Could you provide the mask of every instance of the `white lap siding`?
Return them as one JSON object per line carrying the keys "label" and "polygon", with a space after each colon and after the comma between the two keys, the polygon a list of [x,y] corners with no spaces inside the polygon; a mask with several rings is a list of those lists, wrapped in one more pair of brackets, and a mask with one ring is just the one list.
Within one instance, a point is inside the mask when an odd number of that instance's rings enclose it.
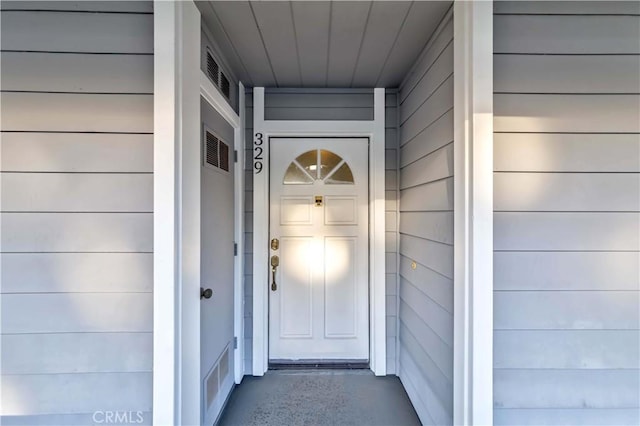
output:
{"label": "white lap siding", "polygon": [[640,421],[640,296],[640,173],[640,3],[634,2],[498,2],[494,10],[494,108],[495,112],[494,237],[494,418],[496,424],[637,425]]}
{"label": "white lap siding", "polygon": [[2,307],[2,424],[90,424],[104,420],[109,411],[130,416],[129,420],[151,424],[152,377],[153,133],[153,6],[151,2],[2,2],[2,139],[1,143]]}
{"label": "white lap siding", "polygon": [[399,171],[399,208],[400,212],[399,241],[399,375],[423,424],[452,425],[453,401],[453,146],[453,21],[450,12],[442,21],[424,53],[399,91],[400,140]]}

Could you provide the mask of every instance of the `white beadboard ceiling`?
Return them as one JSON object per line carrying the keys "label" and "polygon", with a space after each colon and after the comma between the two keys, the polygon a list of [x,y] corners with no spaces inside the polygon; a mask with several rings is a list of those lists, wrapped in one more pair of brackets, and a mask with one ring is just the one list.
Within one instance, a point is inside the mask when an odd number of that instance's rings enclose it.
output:
{"label": "white beadboard ceiling", "polygon": [[202,1],[197,3],[203,18],[233,72],[247,86],[284,87],[336,87],[340,88],[379,87],[393,88],[398,86],[421,52],[443,16],[451,5],[451,1]]}

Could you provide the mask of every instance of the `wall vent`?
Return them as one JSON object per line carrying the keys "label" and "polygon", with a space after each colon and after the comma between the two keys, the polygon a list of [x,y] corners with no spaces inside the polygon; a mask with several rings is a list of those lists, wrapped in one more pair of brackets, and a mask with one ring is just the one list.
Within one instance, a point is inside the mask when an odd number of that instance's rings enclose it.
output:
{"label": "wall vent", "polygon": [[226,98],[230,98],[230,83],[226,76],[225,77],[224,73],[220,72],[220,88],[223,94]]}
{"label": "wall vent", "polygon": [[203,166],[209,168],[226,172],[229,172],[230,168],[230,149],[229,145],[221,139],[211,130],[205,126],[204,130],[203,151]]}
{"label": "wall vent", "polygon": [[207,72],[209,77],[215,86],[219,86],[219,67],[217,63],[209,51],[207,51]]}
{"label": "wall vent", "polygon": [[218,87],[223,95],[228,99],[230,99],[230,82],[221,70],[218,64],[211,53],[207,47],[206,57],[207,61],[207,73],[210,79],[214,85]]}
{"label": "wall vent", "polygon": [[230,372],[229,345],[227,345],[219,358],[204,379],[204,391],[205,411],[209,411],[215,405],[215,401]]}
{"label": "wall vent", "polygon": [[205,144],[205,151],[204,155],[206,163],[207,164],[214,167],[219,167],[219,149],[220,141],[217,137],[207,130],[205,130],[206,137]]}
{"label": "wall vent", "polygon": [[219,167],[223,170],[228,172],[229,170],[229,147],[226,143],[222,142],[220,142],[219,147]]}

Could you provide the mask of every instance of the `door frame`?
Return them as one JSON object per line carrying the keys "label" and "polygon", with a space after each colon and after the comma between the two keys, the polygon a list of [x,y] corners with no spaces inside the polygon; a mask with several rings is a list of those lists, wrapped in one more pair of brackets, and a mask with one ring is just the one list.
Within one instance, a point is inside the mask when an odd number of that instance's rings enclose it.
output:
{"label": "door frame", "polygon": [[269,230],[269,137],[369,137],[369,323],[369,343],[370,347],[369,360],[371,370],[378,376],[386,375],[385,236],[385,88],[374,88],[374,119],[367,121],[310,121],[264,120],[265,91],[264,87],[254,87],[253,94],[254,135],[251,136],[255,144],[256,134],[261,133],[264,142],[261,146],[263,150],[262,171],[256,174],[256,168],[252,167],[254,182],[253,203],[254,207],[253,222],[253,361],[252,367],[254,376],[262,376],[268,370],[268,326]]}
{"label": "door frame", "polygon": [[243,260],[244,223],[241,214],[244,210],[244,135],[245,110],[244,86],[239,82],[239,115],[234,111],[201,70],[201,15],[193,1],[175,1],[154,0],[154,175],[153,340],[153,424],[200,424],[201,412],[200,347],[201,225],[201,131],[200,98],[204,98],[234,129],[234,148],[239,154],[234,170],[234,212],[234,236],[238,249],[234,262],[234,335],[237,339],[237,346],[234,350],[234,383],[239,384],[243,376],[244,341],[243,314]]}

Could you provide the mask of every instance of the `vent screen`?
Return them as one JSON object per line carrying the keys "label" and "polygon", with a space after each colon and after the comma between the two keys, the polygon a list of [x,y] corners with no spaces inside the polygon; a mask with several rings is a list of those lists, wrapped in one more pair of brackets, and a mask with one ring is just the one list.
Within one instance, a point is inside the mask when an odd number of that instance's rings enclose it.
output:
{"label": "vent screen", "polygon": [[209,52],[207,52],[207,70],[209,77],[216,86],[220,85],[218,84],[219,78],[218,80],[219,73],[219,67],[217,63]]}
{"label": "vent screen", "polygon": [[211,133],[206,130],[206,136],[205,157],[206,163],[210,165],[215,167],[219,167],[219,146],[220,142],[218,138]]}
{"label": "vent screen", "polygon": [[215,135],[212,131],[205,127],[205,135],[203,143],[203,166],[227,172],[230,172],[230,145]]}
{"label": "vent screen", "polygon": [[225,73],[220,72],[220,88],[224,96],[228,98],[230,97],[230,85],[229,81],[225,75],[223,74]]}
{"label": "vent screen", "polygon": [[223,142],[220,142],[219,149],[219,166],[222,170],[227,171],[229,171],[229,148],[227,144]]}
{"label": "vent screen", "polygon": [[229,373],[229,347],[227,347],[224,352],[222,356],[218,365],[219,373],[219,377],[220,383],[223,383]]}
{"label": "vent screen", "polygon": [[208,377],[206,381],[206,392],[207,408],[210,408],[218,393],[219,387],[219,368],[217,365],[212,372]]}
{"label": "vent screen", "polygon": [[206,53],[207,57],[207,72],[210,79],[214,85],[218,87],[225,97],[228,99],[230,98],[230,83],[228,79],[220,69],[218,64],[213,57],[208,48]]}

